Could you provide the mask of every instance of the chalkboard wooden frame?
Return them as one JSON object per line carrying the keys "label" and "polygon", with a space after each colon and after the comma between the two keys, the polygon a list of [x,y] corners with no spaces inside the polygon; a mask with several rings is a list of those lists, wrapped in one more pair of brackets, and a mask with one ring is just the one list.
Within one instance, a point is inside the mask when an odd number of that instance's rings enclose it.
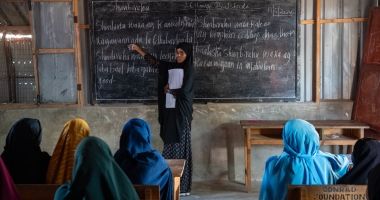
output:
{"label": "chalkboard wooden frame", "polygon": [[[107,91],[102,94],[99,82],[106,83],[111,80],[103,77],[104,79],[99,75],[99,70],[103,70],[104,73],[113,68],[112,70],[126,70],[130,65],[126,62],[123,61],[124,65],[128,66],[122,69],[116,64],[111,64],[107,67],[104,67],[104,62],[102,67],[99,67],[99,61],[95,60],[102,54],[96,48],[96,44],[98,37],[96,40],[96,27],[102,27],[103,31],[114,29],[118,32],[118,29],[122,29],[122,23],[118,22],[113,22],[113,19],[111,24],[96,24],[95,20],[94,20],[96,13],[102,13],[97,10],[94,12],[93,4],[104,4],[97,8],[103,9],[107,9],[107,6],[102,6],[104,5],[117,4],[121,5],[119,9],[136,9],[140,8],[142,10],[144,9],[143,5],[168,5],[159,7],[165,9],[171,6],[177,6],[181,3],[182,4],[192,4],[198,6],[203,6],[207,5],[211,3],[222,3],[219,5],[224,5],[230,9],[234,10],[234,6],[241,6],[245,4],[249,6],[253,4],[254,5],[259,5],[260,3],[272,3],[278,1],[266,1],[264,0],[257,3],[250,2],[244,1],[245,2],[237,1],[209,1],[211,2],[199,1],[170,2],[164,1],[156,2],[140,1],[142,2],[120,1],[109,1],[93,0],[88,3],[90,3],[89,9],[91,25],[91,36],[90,40],[91,48],[91,58],[90,60],[93,74],[94,82],[94,86],[93,97],[96,103],[123,102],[145,102],[147,103],[156,101],[156,75],[148,77],[148,82],[150,81],[150,83],[145,83],[145,85],[136,85],[137,81],[132,80],[126,84],[114,86]],[[257,73],[251,77],[245,77],[247,73],[234,74],[232,73],[218,74],[213,77],[196,75],[195,80],[195,84],[200,84],[195,86],[195,96],[194,100],[197,102],[210,102],[208,101],[217,102],[289,102],[296,101],[300,99],[299,92],[298,71],[297,58],[299,47],[297,43],[298,39],[298,12],[299,8],[296,0],[287,0],[282,2],[291,3],[293,10],[290,12],[294,12],[292,16],[292,24],[293,28],[279,34],[291,34],[292,36],[290,40],[289,40],[292,44],[291,51],[291,58],[292,66],[291,64],[292,73],[286,72],[288,73],[277,72],[279,73],[270,73],[263,78],[271,79],[270,85],[275,84],[270,86],[275,88],[268,88],[263,83],[264,87],[259,89],[264,95],[252,94],[252,90],[244,94],[244,89],[249,89],[257,85],[240,86],[238,85],[233,87],[237,90],[242,89],[237,92],[240,92],[241,96],[228,96],[229,93],[223,96],[201,96],[205,94],[208,95],[213,93],[215,88],[220,91],[232,91],[231,88],[225,88],[225,86],[220,84],[216,86],[203,89],[199,89],[199,85],[206,85],[209,83],[214,83],[219,79],[223,82],[235,83],[235,80],[245,78],[246,82],[250,82],[252,77],[256,77],[256,80],[260,80],[261,74]],[[198,41],[194,46],[195,50],[195,57],[197,57],[197,51],[206,54],[206,56],[203,60],[201,59],[195,60],[196,71],[200,74],[197,65],[200,63],[206,65],[204,66],[212,68],[214,64],[212,62],[217,63],[218,61],[227,63],[223,65],[226,67],[220,67],[206,72],[216,72],[219,70],[229,71],[228,70],[228,60],[221,60],[220,57],[216,57],[216,59],[212,60],[211,64],[207,63],[208,59],[207,54],[212,54],[213,52],[206,48],[213,45],[204,44],[200,45]],[[174,47],[177,42],[173,42],[169,41],[169,45],[163,45],[155,47],[156,46],[143,45],[143,47],[146,47],[148,52],[150,52],[163,59],[168,60],[164,58],[169,58],[169,60],[174,60],[174,52],[171,56],[167,52],[161,54],[160,50],[165,49],[168,51],[174,51]],[[116,93],[128,89],[132,90],[127,92],[139,92],[134,90],[138,90],[144,88],[146,84],[147,84],[150,91],[149,95],[137,98],[119,98],[121,97],[113,98],[112,92]],[[133,60],[131,65],[141,65],[148,73],[155,69],[147,66],[143,60],[137,60],[138,55],[134,55],[129,52],[128,51],[129,55],[129,59]],[[271,66],[277,67],[273,65],[264,66],[266,65],[264,63],[261,67],[257,63],[257,61],[254,65],[251,61],[252,65],[247,65],[247,63],[243,63],[243,66],[240,65],[240,68],[245,67],[246,69],[251,66],[252,71],[263,69],[266,67],[270,72]],[[292,86],[284,93],[282,93],[281,86],[282,88],[285,82],[277,81],[276,79],[280,79],[284,77],[290,77]],[[265,53],[263,49],[259,56],[266,56],[271,58],[284,56],[284,52],[273,51],[269,51]],[[124,49],[119,46],[113,50],[119,50],[125,53],[117,55],[113,52],[109,53],[107,58],[112,59],[112,56],[119,56],[119,58],[126,55],[125,51],[127,51],[126,47],[126,43],[124,43]],[[233,57],[234,55],[236,59],[235,61],[240,59],[238,54],[242,52],[238,52],[235,47],[235,51],[231,51],[231,53],[224,49],[227,55]],[[261,28],[265,22],[258,20],[260,21],[256,21],[256,29]],[[148,23],[142,23],[140,26],[149,29],[147,28],[155,26]],[[224,35],[225,38],[228,37],[228,33],[215,31],[215,35]],[[282,42],[282,45],[286,45],[290,42],[285,41],[284,43],[283,38],[275,40]],[[209,10],[207,10],[205,15],[204,20],[210,15]],[[249,51],[244,50],[242,53],[249,57]],[[277,44],[274,42],[270,43],[265,43],[263,44],[275,46]],[[174,22],[172,22],[167,24],[167,26],[175,26]],[[204,26],[215,26],[215,24],[208,24],[204,23]],[[202,17],[199,11],[195,17]],[[272,12],[274,13],[276,8],[274,3]],[[195,34],[201,35],[203,30],[201,30]],[[230,29],[230,35],[233,35],[233,29]],[[279,5],[278,9],[278,13],[282,12]],[[252,50],[252,55],[254,56],[256,50]],[[239,64],[235,64],[231,64],[236,68]],[[231,76],[235,76],[235,79],[231,81]],[[278,96],[274,95],[276,92],[281,94]],[[137,5],[140,4],[141,6],[137,6],[133,7],[130,5]],[[149,16],[142,15],[142,17],[149,18]],[[223,26],[223,23],[219,23],[218,26]],[[129,39],[130,43],[132,43],[133,39]],[[137,69],[137,67],[133,67],[133,71]],[[135,27],[140,25],[136,22]],[[282,25],[280,22],[277,28]],[[248,44],[242,48],[248,47],[249,48]],[[158,18],[154,20],[161,20],[158,16]],[[182,25],[185,27],[182,29],[186,29],[186,25]],[[254,35],[254,30],[250,32]],[[103,53],[109,50],[110,49],[106,49]],[[264,19],[265,19],[265,16],[260,16]],[[206,34],[209,34],[211,38],[211,32]],[[255,27],[254,23],[251,27]],[[230,49],[234,50],[234,46]],[[137,38],[136,40],[138,43],[139,41]],[[242,58],[248,58],[243,56],[242,56]],[[275,80],[274,83],[273,82],[272,78]],[[166,16],[160,16],[161,17],[168,17]],[[186,18],[186,15],[182,16]],[[245,26],[242,23],[241,26]],[[264,59],[262,62],[266,62]],[[202,84],[198,83],[202,81]],[[276,89],[277,87],[281,89]],[[266,9],[270,9],[269,7]],[[216,38],[219,36],[215,36]],[[254,68],[256,65],[256,69]]]}

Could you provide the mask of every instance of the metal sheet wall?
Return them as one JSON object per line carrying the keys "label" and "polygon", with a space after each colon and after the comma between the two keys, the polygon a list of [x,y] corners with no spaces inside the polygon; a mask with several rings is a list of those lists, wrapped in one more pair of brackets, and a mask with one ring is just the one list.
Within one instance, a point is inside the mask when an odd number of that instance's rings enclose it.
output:
{"label": "metal sheet wall", "polygon": [[[321,100],[349,100],[353,98],[358,67],[360,64],[360,59],[357,58],[361,55],[362,37],[362,26],[365,30],[365,24],[361,23],[346,23],[342,24],[327,24],[321,25],[321,56],[320,60],[321,66]],[[300,73],[300,93],[301,101],[312,101],[312,83],[313,73],[314,25],[299,25],[299,44],[298,65]],[[321,0],[321,19],[345,18],[358,17],[367,17],[369,8],[377,4],[376,0]],[[306,0],[300,0],[300,19],[314,19],[314,1]]]}

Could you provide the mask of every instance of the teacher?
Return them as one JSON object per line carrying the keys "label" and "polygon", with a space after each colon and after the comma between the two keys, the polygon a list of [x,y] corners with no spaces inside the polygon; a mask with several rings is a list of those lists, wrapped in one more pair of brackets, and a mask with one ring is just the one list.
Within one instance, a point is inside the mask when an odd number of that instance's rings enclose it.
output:
{"label": "teacher", "polygon": [[190,195],[192,176],[192,164],[191,141],[191,127],[193,107],[192,108],[194,75],[193,58],[193,46],[189,43],[179,43],[175,49],[175,62],[170,62],[159,60],[150,54],[146,52],[137,44],[130,44],[129,49],[138,53],[150,64],[157,67],[159,72],[157,92],[158,96],[158,103],[160,130],[160,135],[164,143],[163,154],[164,158],[169,159],[185,159],[186,161],[181,181],[180,190],[182,196]]}

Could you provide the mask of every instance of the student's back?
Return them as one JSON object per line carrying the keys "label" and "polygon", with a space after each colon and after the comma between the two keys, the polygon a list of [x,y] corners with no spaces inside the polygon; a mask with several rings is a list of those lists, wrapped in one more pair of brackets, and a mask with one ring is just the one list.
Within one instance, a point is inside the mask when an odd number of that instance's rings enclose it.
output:
{"label": "student's back", "polygon": [[41,139],[42,135],[42,130],[40,122],[38,119],[24,118],[15,123],[11,128],[7,136],[6,140],[6,144],[3,151],[2,156],[3,160],[7,167],[13,179],[16,184],[40,184],[45,183],[45,179],[49,161],[50,157],[46,152],[42,152],[40,148]]}
{"label": "student's back", "polygon": [[75,156],[75,164],[72,176],[72,181],[59,187],[55,194],[55,200],[114,200],[134,200],[139,198],[132,184],[129,179],[120,168],[113,158],[110,150],[107,144],[102,140],[96,137],[89,136],[82,140],[77,149]]}
{"label": "student's back", "polygon": [[120,140],[120,149],[115,154],[115,159],[134,184],[159,185],[160,187],[160,193],[161,199],[169,200],[173,199],[173,179],[171,171],[165,160],[160,153],[151,146],[150,141],[150,130],[148,125],[143,119],[132,119],[124,126]]}
{"label": "student's back", "polygon": [[282,135],[284,146],[283,153],[278,156],[274,156],[269,158],[266,163],[264,175],[260,193],[260,200],[281,200],[286,198],[288,185],[293,184],[305,184],[309,185],[314,184],[333,184],[346,172],[349,163],[346,157],[323,152],[319,150],[319,137],[313,125],[312,125],[306,121],[298,119],[288,120],[283,129]]}
{"label": "student's back", "polygon": [[380,142],[374,139],[370,138],[362,138],[355,143],[354,148],[352,155],[353,168],[350,170],[342,177],[337,181],[337,184],[351,184],[366,185],[368,181],[368,174],[370,170],[380,163]]}
{"label": "student's back", "polygon": [[65,124],[58,141],[53,152],[49,165],[46,181],[47,184],[62,184],[67,181],[71,180],[73,167],[74,163],[74,157],[75,151],[77,147],[81,140],[89,135],[90,129],[86,121],[82,119],[76,118],[69,121]]}

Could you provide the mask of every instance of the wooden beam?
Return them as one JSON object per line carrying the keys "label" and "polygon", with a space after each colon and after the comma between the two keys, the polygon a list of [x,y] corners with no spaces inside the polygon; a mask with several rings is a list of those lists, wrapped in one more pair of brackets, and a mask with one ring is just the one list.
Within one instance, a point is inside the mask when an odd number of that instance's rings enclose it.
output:
{"label": "wooden beam", "polygon": [[[364,22],[368,21],[368,18],[337,18],[335,19],[322,19],[320,20],[320,24],[337,23],[351,23]],[[308,24],[315,24],[316,22],[316,20],[301,20],[300,23],[301,24],[305,25]]]}
{"label": "wooden beam", "polygon": [[314,55],[314,62],[313,91],[313,99],[316,103],[320,103],[321,90],[320,83],[321,85],[320,64],[320,56],[321,46],[320,48],[321,30],[320,17],[321,9],[321,4],[320,0],[316,0],[315,3],[315,21],[316,19],[315,28],[315,34]]}
{"label": "wooden beam", "polygon": [[6,3],[26,3],[29,1],[27,0],[2,0]]}
{"label": "wooden beam", "polygon": [[78,108],[78,105],[76,104],[61,103],[43,104],[34,104],[16,103],[11,103],[7,104],[0,104],[0,109],[4,110],[5,109],[20,109],[37,108]]}
{"label": "wooden beam", "polygon": [[0,26],[0,31],[4,31],[8,32],[9,31],[24,31],[31,32],[31,27],[29,26]]}
{"label": "wooden beam", "polygon": [[28,19],[27,18],[16,3],[12,2],[11,4],[14,8],[18,14],[21,18],[23,22],[25,25],[29,25],[30,24]]}
{"label": "wooden beam", "polygon": [[77,79],[77,103],[81,106],[85,105],[84,104],[84,100],[83,81],[83,70],[81,56],[80,32],[79,23],[79,15],[78,17],[79,9],[79,5],[78,0],[74,0],[73,2],[73,6],[74,26],[74,35],[75,39],[74,40],[75,60]]}
{"label": "wooden beam", "polygon": [[82,29],[89,29],[90,27],[90,25],[88,24],[79,24],[79,28]]}
{"label": "wooden beam", "polygon": [[[36,42],[35,31],[31,31],[32,37],[32,60],[34,72],[35,82],[36,88],[35,92],[36,104],[39,104],[40,102],[40,86],[39,75],[38,70],[39,72],[38,61],[38,57],[36,53]],[[28,9],[29,7],[29,12],[28,10],[29,15],[30,27],[33,27],[34,22],[33,21],[33,11],[31,7],[31,4],[29,4]]]}
{"label": "wooden beam", "polygon": [[0,7],[0,17],[2,17],[7,24],[5,25],[12,25],[11,21],[9,19],[3,10],[1,6]]}
{"label": "wooden beam", "polygon": [[58,48],[54,49],[48,48],[40,48],[42,49],[37,49],[36,52],[38,54],[56,54],[69,53],[73,53],[75,52],[74,48]]}
{"label": "wooden beam", "polygon": [[33,2],[71,2],[74,0],[30,0]]}

